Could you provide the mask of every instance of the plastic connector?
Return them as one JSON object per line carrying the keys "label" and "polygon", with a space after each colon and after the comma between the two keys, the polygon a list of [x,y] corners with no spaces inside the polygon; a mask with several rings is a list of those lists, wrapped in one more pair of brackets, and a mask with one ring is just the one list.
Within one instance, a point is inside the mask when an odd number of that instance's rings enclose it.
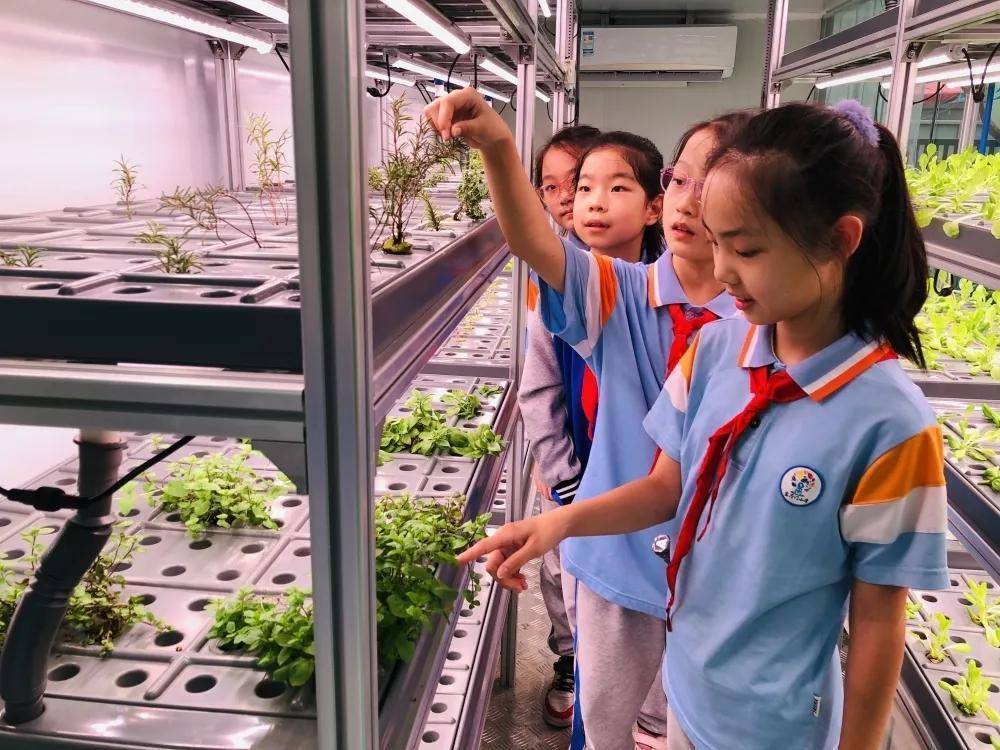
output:
{"label": "plastic connector", "polygon": [[77,509],[84,504],[84,499],[77,496],[68,495],[63,490],[53,487],[41,487],[33,490],[18,489],[10,490],[6,493],[7,498],[14,502],[31,506],[40,511],[51,512],[66,509]]}

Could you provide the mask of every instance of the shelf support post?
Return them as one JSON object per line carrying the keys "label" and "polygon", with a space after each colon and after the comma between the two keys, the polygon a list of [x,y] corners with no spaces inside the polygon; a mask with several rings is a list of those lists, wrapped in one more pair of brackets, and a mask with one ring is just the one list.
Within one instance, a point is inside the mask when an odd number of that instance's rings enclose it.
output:
{"label": "shelf support post", "polygon": [[788,0],[769,0],[767,17],[768,35],[766,42],[764,63],[766,67],[760,106],[768,109],[780,106],[780,94],[781,84],[774,79],[774,71],[778,69],[784,54],[787,31],[788,9]]}
{"label": "shelf support post", "polygon": [[239,101],[238,70],[237,64],[247,48],[231,42],[215,40],[208,40],[215,59],[221,152],[224,156],[227,182],[230,190],[241,191],[245,189],[243,147],[242,114]]}
{"label": "shelf support post", "polygon": [[908,42],[905,38],[905,31],[908,20],[912,17],[914,0],[900,0],[896,35],[892,55],[893,70],[891,78],[892,84],[885,126],[896,136],[905,163],[913,106],[912,102],[917,72],[917,60],[921,45]]}

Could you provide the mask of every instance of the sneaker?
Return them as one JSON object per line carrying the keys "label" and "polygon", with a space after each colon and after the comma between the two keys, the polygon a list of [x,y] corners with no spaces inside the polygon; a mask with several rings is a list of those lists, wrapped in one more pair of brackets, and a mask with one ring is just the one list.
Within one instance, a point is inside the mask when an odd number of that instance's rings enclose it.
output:
{"label": "sneaker", "polygon": [[633,731],[633,736],[635,743],[635,750],[667,750],[667,744],[666,737],[648,733],[637,725]]}
{"label": "sneaker", "polygon": [[543,707],[543,719],[546,724],[554,728],[566,728],[572,726],[575,694],[574,657],[570,654],[559,658],[554,664],[554,676],[551,684],[546,692]]}

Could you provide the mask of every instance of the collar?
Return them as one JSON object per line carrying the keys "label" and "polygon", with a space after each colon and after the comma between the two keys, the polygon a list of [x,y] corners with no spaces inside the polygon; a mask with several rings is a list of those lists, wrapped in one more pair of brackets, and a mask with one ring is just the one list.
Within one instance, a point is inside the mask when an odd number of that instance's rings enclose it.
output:
{"label": "collar", "polygon": [[[647,286],[649,303],[653,308],[671,304],[679,304],[692,305],[681,285],[672,264],[672,255],[669,251],[665,251],[654,263],[647,266]],[[737,312],[733,298],[724,291],[702,306],[722,318],[730,318],[735,316]]]}
{"label": "collar", "polygon": [[[814,401],[820,402],[847,384],[884,358],[888,350],[888,345],[877,341],[868,342],[854,333],[848,333],[820,351],[800,362],[787,368],[789,375]],[[744,368],[753,368],[780,363],[773,350],[773,326],[750,325],[738,358],[738,364]]]}

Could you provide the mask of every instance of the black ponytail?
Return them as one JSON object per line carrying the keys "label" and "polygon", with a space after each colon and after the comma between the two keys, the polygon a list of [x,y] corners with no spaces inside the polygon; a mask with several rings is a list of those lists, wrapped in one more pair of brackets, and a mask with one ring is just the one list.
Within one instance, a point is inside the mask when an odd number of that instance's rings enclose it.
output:
{"label": "black ponytail", "polygon": [[833,225],[844,214],[859,215],[865,226],[859,246],[846,264],[842,307],[847,329],[868,340],[887,341],[898,354],[925,368],[925,361],[914,319],[926,299],[928,268],[925,246],[915,220],[907,188],[902,158],[893,134],[882,126],[864,122],[868,129],[860,130],[853,117],[823,105],[795,103],[762,112],[751,119],[733,139],[710,156],[708,169],[734,169],[744,195],[758,205],[811,259],[828,260],[834,246]]}
{"label": "black ponytail", "polygon": [[[663,193],[659,176],[664,166],[664,160],[662,154],[653,142],[646,138],[629,132],[619,131],[602,133],[580,156],[577,166],[576,180],[578,181],[581,168],[587,156],[596,151],[604,149],[614,149],[632,169],[636,180],[644,190],[648,201],[652,201]],[[644,228],[641,255],[642,262],[651,263],[661,256],[665,248],[664,234],[661,220]]]}

